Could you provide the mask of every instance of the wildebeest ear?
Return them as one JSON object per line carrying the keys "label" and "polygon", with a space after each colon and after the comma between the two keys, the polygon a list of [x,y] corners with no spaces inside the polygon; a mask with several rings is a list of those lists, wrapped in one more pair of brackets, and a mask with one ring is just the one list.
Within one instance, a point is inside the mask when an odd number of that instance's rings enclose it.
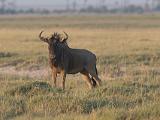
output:
{"label": "wildebeest ear", "polygon": [[49,43],[49,39],[44,37],[42,37],[42,33],[45,31],[41,31],[39,35],[40,40],[44,41],[45,42]]}

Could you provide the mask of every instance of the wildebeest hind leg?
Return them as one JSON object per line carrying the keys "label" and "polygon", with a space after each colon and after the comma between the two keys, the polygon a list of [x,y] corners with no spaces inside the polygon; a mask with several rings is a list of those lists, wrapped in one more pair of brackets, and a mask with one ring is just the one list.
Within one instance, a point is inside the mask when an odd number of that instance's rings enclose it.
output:
{"label": "wildebeest hind leg", "polygon": [[96,67],[94,68],[89,70],[90,75],[91,75],[96,82],[99,87],[101,84],[101,80],[98,76],[97,69]]}
{"label": "wildebeest hind leg", "polygon": [[93,77],[91,77],[92,83],[95,88],[97,84]]}
{"label": "wildebeest hind leg", "polygon": [[87,84],[91,90],[93,87],[91,80],[89,76],[89,73],[86,71],[82,71],[81,74],[82,74],[84,79],[87,83]]}
{"label": "wildebeest hind leg", "polygon": [[93,77],[99,87],[101,84],[101,80],[94,72],[90,72],[90,75]]}

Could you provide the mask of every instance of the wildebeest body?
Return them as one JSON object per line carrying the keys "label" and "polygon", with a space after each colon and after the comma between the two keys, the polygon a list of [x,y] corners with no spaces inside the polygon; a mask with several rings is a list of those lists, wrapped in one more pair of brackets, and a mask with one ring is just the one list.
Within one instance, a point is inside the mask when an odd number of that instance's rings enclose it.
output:
{"label": "wildebeest body", "polygon": [[87,50],[81,49],[73,49],[67,48],[69,49],[65,51],[68,52],[64,57],[64,61],[63,62],[68,66],[63,66],[67,68],[63,68],[67,71],[65,72],[69,74],[74,74],[80,72],[82,72],[84,69],[85,71],[89,64],[95,65],[96,63],[96,56],[92,53]]}
{"label": "wildebeest body", "polygon": [[65,33],[67,36],[66,38],[61,41],[60,35],[55,33],[51,38],[47,38],[41,37],[42,31],[39,36],[41,40],[48,43],[49,55],[50,66],[52,70],[52,78],[54,79],[54,83],[56,87],[56,82],[57,74],[60,73],[62,77],[63,82],[62,80],[63,90],[65,87],[65,82],[66,74],[75,74],[80,72],[84,77],[87,82],[88,86],[91,88],[95,86],[96,85],[100,85],[101,81],[98,76],[96,65],[96,56],[91,52],[87,50],[83,49],[77,49],[69,48],[68,44],[66,42],[67,38],[68,40],[68,35]]}

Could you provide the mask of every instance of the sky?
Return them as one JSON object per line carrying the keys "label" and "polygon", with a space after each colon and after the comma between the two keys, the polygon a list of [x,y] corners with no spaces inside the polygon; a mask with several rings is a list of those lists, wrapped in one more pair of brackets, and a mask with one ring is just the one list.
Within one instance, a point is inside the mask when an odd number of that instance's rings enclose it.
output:
{"label": "sky", "polygon": [[[72,1],[70,2],[76,1],[80,3],[83,3],[84,0],[15,0],[19,3],[22,4],[33,4],[31,3],[36,4],[37,4],[37,2],[41,4],[47,4],[45,3],[50,4],[50,3],[53,4],[65,4],[66,2],[67,1]],[[140,3],[146,1],[144,0],[129,0],[127,1],[138,3],[136,2]],[[91,4],[91,2],[95,3],[101,0],[88,0],[88,2],[90,2]],[[119,1],[124,1],[122,0],[105,0],[106,2]]]}
{"label": "sky", "polygon": [[[73,1],[75,1],[78,3],[76,4],[83,7],[84,3],[84,0],[7,0],[10,1],[16,1],[17,7],[24,8],[32,7],[37,8],[44,8],[53,9],[62,8],[66,7],[67,1],[70,1],[68,2],[73,3]],[[101,0],[88,0],[88,3],[86,4],[95,6],[101,3],[99,1]],[[129,3],[134,4],[132,3],[136,4],[140,4],[144,3],[145,0],[129,0]],[[106,1],[105,4],[111,6],[109,5],[114,5],[112,4],[116,2],[114,1],[119,1],[120,4],[120,1],[126,1],[124,0],[104,0]]]}

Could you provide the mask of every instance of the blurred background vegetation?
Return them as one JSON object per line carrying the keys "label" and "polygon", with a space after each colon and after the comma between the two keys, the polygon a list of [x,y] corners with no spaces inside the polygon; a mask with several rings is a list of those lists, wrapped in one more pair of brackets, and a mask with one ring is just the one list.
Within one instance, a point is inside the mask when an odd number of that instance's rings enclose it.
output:
{"label": "blurred background vegetation", "polygon": [[112,0],[114,1],[105,0],[62,0],[58,2],[59,1],[49,1],[49,0],[45,2],[40,1],[38,2],[32,1],[24,2],[24,4],[23,5],[23,1],[15,0],[0,0],[0,14],[48,14],[59,13],[57,14],[66,13],[110,13],[114,14],[119,13],[140,13],[138,14],[145,13],[150,13],[159,12],[160,10],[160,0],[139,0],[141,1],[135,0]]}

